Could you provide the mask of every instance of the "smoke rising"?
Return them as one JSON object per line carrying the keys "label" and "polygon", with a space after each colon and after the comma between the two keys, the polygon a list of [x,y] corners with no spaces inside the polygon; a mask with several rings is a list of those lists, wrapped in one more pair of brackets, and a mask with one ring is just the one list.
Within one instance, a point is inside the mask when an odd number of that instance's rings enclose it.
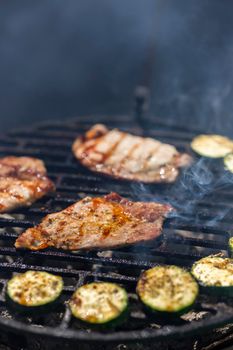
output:
{"label": "smoke rising", "polygon": [[233,125],[232,121],[233,105],[233,38],[231,24],[233,17],[233,2],[207,1],[181,1],[176,2],[168,1],[164,2],[160,1],[160,6],[156,16],[156,37],[157,59],[155,67],[155,77],[153,86],[152,109],[155,114],[179,125],[189,123],[207,132],[222,133],[231,136],[233,135]]}
{"label": "smoke rising", "polygon": [[[233,184],[233,175],[229,172],[224,170],[221,160],[218,161],[205,158],[201,158],[195,162],[188,168],[182,171],[180,176],[175,183],[167,186],[163,191],[153,190],[149,187],[141,183],[131,185],[134,193],[138,200],[151,201],[156,201],[171,204],[176,210],[172,212],[171,217],[182,219],[182,221],[189,221],[191,216],[198,224],[198,215],[199,211],[197,209],[198,204],[207,197],[211,204],[210,196],[215,193]],[[220,209],[217,214],[210,219],[206,219],[206,224],[213,226],[222,220],[227,215],[231,208],[228,206]],[[219,197],[216,195],[215,200]]]}

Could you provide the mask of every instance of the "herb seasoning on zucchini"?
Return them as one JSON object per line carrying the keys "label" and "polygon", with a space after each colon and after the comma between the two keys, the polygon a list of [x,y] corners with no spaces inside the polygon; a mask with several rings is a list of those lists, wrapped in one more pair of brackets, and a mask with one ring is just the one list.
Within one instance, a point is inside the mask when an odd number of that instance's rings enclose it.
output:
{"label": "herb seasoning on zucchini", "polygon": [[91,325],[112,326],[118,324],[124,320],[127,312],[128,306],[128,299],[127,292],[123,288],[118,285],[113,283],[103,282],[95,282],[88,284],[84,285],[78,288],[73,295],[70,301],[70,308],[73,316],[82,321]]}
{"label": "herb seasoning on zucchini", "polygon": [[194,303],[197,297],[199,288],[198,285],[189,272],[177,266],[157,266],[144,272],[139,279],[137,286],[137,293],[141,301],[145,306],[147,311],[154,312],[162,316],[171,315],[178,316],[188,311]]}
{"label": "herb seasoning on zucchini", "polygon": [[215,294],[233,296],[233,259],[220,257],[221,256],[208,256],[194,263],[192,269],[192,273],[204,290],[211,293]]}
{"label": "herb seasoning on zucchini", "polygon": [[233,141],[226,137],[219,135],[199,135],[192,140],[191,147],[194,151],[200,155],[205,157],[216,158],[221,158],[225,156],[229,153],[233,151]]}
{"label": "herb seasoning on zucchini", "polygon": [[54,303],[58,299],[62,292],[63,288],[63,282],[62,277],[53,275],[49,273],[45,272],[28,270],[30,271],[16,275],[11,279],[7,282],[6,296],[11,305],[16,307],[19,311],[31,311],[40,309]]}

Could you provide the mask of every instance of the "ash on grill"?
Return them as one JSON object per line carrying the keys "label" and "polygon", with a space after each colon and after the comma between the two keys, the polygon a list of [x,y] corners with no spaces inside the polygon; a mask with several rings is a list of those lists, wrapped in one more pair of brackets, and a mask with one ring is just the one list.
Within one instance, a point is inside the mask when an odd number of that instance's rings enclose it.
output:
{"label": "ash on grill", "polygon": [[[48,169],[48,175],[56,184],[57,192],[50,197],[43,198],[30,208],[21,209],[14,213],[0,216],[0,283],[1,287],[0,310],[0,327],[6,331],[1,334],[3,338],[15,331],[23,342],[26,336],[29,343],[36,338],[42,348],[43,338],[47,339],[44,347],[59,349],[61,341],[68,342],[101,343],[101,344],[134,342],[134,346],[139,342],[148,341],[152,338],[157,339],[158,348],[176,348],[179,337],[189,335],[190,348],[200,349],[221,339],[232,337],[231,328],[224,331],[216,331],[208,337],[201,338],[200,334],[210,328],[216,328],[233,321],[233,301],[201,295],[194,310],[183,316],[177,323],[160,321],[153,323],[145,317],[135,294],[136,282],[142,270],[150,267],[157,263],[175,264],[188,267],[196,260],[207,255],[222,252],[227,254],[227,243],[232,225],[233,209],[232,203],[233,187],[217,191],[213,195],[202,198],[197,205],[198,214],[198,224],[195,215],[186,214],[166,220],[161,238],[154,242],[108,251],[95,251],[74,253],[51,250],[32,252],[22,252],[16,251],[13,244],[20,231],[37,223],[45,214],[61,210],[86,195],[101,195],[113,191],[134,200],[135,194],[127,182],[108,179],[100,175],[96,175],[85,169],[71,155],[71,145],[76,136],[82,133],[97,121],[112,127],[121,125],[121,129],[140,134],[144,134],[175,145],[179,151],[187,152],[191,139],[197,133],[190,129],[170,127],[157,120],[156,127],[149,123],[144,131],[128,117],[117,117],[109,123],[107,117],[73,120],[65,124],[45,124],[32,129],[14,132],[0,139],[0,157],[10,154],[35,156],[44,160]],[[129,293],[131,309],[129,321],[115,330],[103,333],[80,327],[72,318],[66,303],[77,286],[94,280],[110,281],[122,284]],[[5,302],[4,291],[7,281],[14,272],[21,272],[30,269],[46,271],[64,276],[65,284],[63,302],[55,312],[35,317],[26,317],[10,312]],[[148,185],[146,190],[157,198],[167,193],[168,185]],[[215,217],[225,206],[229,209],[224,221],[212,222]],[[146,346],[137,345],[136,349],[147,349]],[[80,349],[89,349],[87,345],[80,345]],[[122,345],[118,349],[132,349]],[[187,337],[184,344],[187,350]],[[114,350],[113,344],[109,347]]]}

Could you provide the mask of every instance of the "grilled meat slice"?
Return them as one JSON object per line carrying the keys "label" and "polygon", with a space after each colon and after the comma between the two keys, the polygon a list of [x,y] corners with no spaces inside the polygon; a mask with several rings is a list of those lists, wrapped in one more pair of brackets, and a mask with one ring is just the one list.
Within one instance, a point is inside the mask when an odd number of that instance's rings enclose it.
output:
{"label": "grilled meat slice", "polygon": [[31,205],[33,202],[42,197],[47,193],[53,191],[55,188],[51,180],[46,175],[46,170],[43,162],[38,159],[27,157],[18,157],[11,156],[0,159],[0,211],[1,213],[10,211],[18,207]]}
{"label": "grilled meat slice", "polygon": [[61,248],[67,250],[74,250],[98,248],[109,248],[153,239],[160,235],[164,218],[173,208],[168,205],[150,202],[136,202],[130,201],[122,197],[115,193],[111,193],[103,197],[97,197],[95,198],[87,197],[79,201],[60,212],[47,215],[39,225],[33,228],[30,228],[20,235],[15,244],[15,248],[27,248],[33,250],[37,250],[52,247]]}
{"label": "grilled meat slice", "polygon": [[146,183],[159,183],[163,182],[168,183],[175,181],[179,173],[179,168],[189,165],[191,162],[191,157],[186,154],[179,153],[174,146],[162,143],[151,138],[145,138],[132,135],[128,133],[117,130],[118,129],[108,130],[104,125],[98,124],[92,127],[85,135],[76,139],[72,147],[75,157],[85,166],[94,171],[109,175],[118,178],[145,182]]}

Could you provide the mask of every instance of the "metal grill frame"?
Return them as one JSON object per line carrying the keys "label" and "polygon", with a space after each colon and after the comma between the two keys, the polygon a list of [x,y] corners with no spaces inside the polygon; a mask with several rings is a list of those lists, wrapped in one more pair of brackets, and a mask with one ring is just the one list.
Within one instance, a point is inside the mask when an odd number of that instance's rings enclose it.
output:
{"label": "metal grill frame", "polygon": [[[182,127],[177,127],[167,124],[162,120],[148,120],[146,127],[142,128],[130,116],[118,116],[110,118],[102,116],[72,118],[69,123],[45,123],[28,129],[13,131],[6,136],[0,136],[0,155],[27,155],[40,158],[45,161],[49,175],[55,182],[57,189],[57,193],[34,204],[31,208],[21,209],[16,212],[15,218],[0,218],[0,228],[5,229],[15,227],[27,228],[31,226],[47,213],[55,211],[54,204],[62,203],[63,207],[67,206],[80,198],[80,193],[95,195],[108,193],[110,188],[124,196],[134,197],[128,182],[108,179],[106,182],[106,177],[92,173],[81,166],[73,157],[70,148],[71,143],[77,135],[82,133],[96,122],[106,123],[110,127],[119,127],[141,135],[147,135],[175,145],[181,151],[190,151],[189,146],[191,138],[201,131]],[[154,248],[153,254],[143,258],[132,248],[120,249],[110,257],[99,257],[96,252],[80,253],[76,254],[53,250],[23,253],[15,250],[12,243],[18,234],[0,230],[0,240],[5,243],[0,248],[0,256],[12,256],[14,262],[0,261],[1,271],[7,274],[11,272],[21,272],[31,269],[46,271],[77,279],[76,286],[65,286],[65,292],[70,293],[78,286],[93,278],[100,280],[108,280],[128,286],[136,284],[137,276],[127,272],[131,269],[142,270],[153,266],[157,263],[175,263],[179,265],[190,266],[192,262],[204,255],[206,250],[216,252],[220,250],[227,252],[227,243],[230,233],[231,220],[226,224],[221,223],[213,227],[206,224],[211,214],[202,213],[202,208],[213,211],[225,206],[231,210],[230,200],[233,196],[233,188],[221,189],[218,195],[222,198],[216,205],[208,198],[203,198],[198,207],[200,211],[199,223],[170,219],[165,222],[164,230],[174,231],[178,230],[202,233],[203,238],[164,235]],[[123,342],[148,341],[153,338],[158,339],[181,337],[202,332],[233,321],[233,305],[231,300],[207,301],[203,300],[198,307],[209,310],[213,313],[208,318],[185,324],[171,324],[163,326],[159,329],[149,329],[145,326],[140,329],[126,330],[114,330],[107,332],[90,331],[68,328],[72,317],[66,304],[62,318],[58,326],[52,327],[46,325],[38,327],[32,324],[27,324],[19,320],[0,317],[0,327],[5,330],[71,341],[96,342]],[[3,286],[0,298],[0,306],[5,307],[5,290],[7,278],[1,278],[0,282]],[[156,185],[147,187],[156,194],[164,192],[170,185]],[[172,251],[169,245],[176,246],[187,245],[191,252]],[[51,266],[38,263],[38,259],[47,259],[55,262]],[[78,264],[80,269],[63,267],[64,262],[68,264]],[[95,264],[101,265],[104,272],[92,270]],[[218,237],[218,240],[208,239],[209,235]],[[112,275],[111,269],[117,269],[117,275]],[[125,268],[127,273],[122,273]],[[201,248],[201,254],[197,248]],[[26,218],[22,219],[23,214]]]}

